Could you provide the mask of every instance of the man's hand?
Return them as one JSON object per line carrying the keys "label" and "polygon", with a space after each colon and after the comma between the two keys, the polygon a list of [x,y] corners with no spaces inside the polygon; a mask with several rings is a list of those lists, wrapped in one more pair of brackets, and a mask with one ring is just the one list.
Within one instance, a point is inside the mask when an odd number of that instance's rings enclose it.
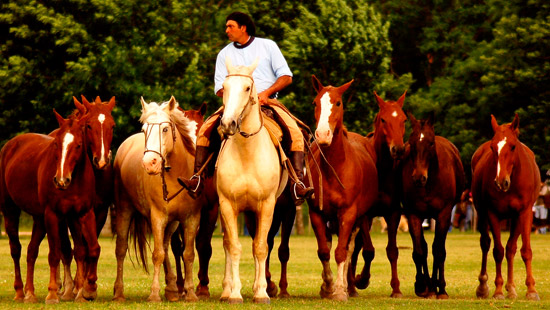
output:
{"label": "man's hand", "polygon": [[265,90],[264,92],[258,93],[258,100],[260,104],[263,104],[267,103],[268,97],[267,93]]}

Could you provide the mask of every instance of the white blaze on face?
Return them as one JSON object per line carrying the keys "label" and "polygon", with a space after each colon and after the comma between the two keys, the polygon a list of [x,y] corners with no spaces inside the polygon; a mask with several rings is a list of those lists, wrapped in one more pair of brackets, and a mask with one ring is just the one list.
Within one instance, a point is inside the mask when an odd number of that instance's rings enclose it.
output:
{"label": "white blaze on face", "polygon": [[395,111],[390,115],[393,117],[397,117],[398,115],[397,111]]}
{"label": "white blaze on face", "polygon": [[419,141],[422,141],[424,139],[424,135],[422,132],[420,135]]}
{"label": "white blaze on face", "polygon": [[329,118],[332,112],[332,109],[333,105],[331,101],[330,95],[327,91],[321,98],[320,100],[321,106],[321,112],[317,126],[318,131],[319,130],[330,131],[329,120]]}
{"label": "white blaze on face", "polygon": [[[506,137],[497,144],[498,148],[498,158],[500,155],[500,153],[503,147],[505,146],[507,138]],[[500,174],[500,161],[501,160],[497,159],[497,176],[501,175]]]}
{"label": "white blaze on face", "polygon": [[101,159],[105,158],[105,152],[104,139],[103,128],[103,124],[105,120],[105,116],[104,114],[100,114],[98,117],[98,121],[100,122],[101,126]]}
{"label": "white blaze on face", "polygon": [[63,139],[62,152],[61,165],[60,163],[61,168],[61,172],[60,175],[62,176],[64,175],[63,171],[64,163],[66,158],[68,147],[74,140],[74,136],[70,133],[66,133]]}

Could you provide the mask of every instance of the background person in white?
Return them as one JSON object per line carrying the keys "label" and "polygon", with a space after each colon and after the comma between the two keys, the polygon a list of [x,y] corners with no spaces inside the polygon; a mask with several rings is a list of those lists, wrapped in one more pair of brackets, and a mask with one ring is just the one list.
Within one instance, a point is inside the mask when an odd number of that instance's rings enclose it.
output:
{"label": "background person in white", "polygon": [[[274,41],[255,37],[256,28],[253,21],[247,14],[240,12],[233,12],[226,19],[226,33],[231,43],[222,49],[217,56],[215,76],[215,92],[217,96],[223,97],[223,82],[228,74],[225,62],[226,57],[230,58],[233,65],[241,65],[250,66],[257,58],[259,62],[253,74],[260,104],[270,106],[280,117],[285,124],[279,124],[287,127],[289,131],[291,142],[289,158],[300,182],[294,182],[291,178],[291,192],[296,205],[303,203],[304,199],[313,194],[313,188],[308,188],[303,184],[304,146],[304,138],[296,122],[285,107],[277,99],[277,93],[292,83],[292,74],[284,57]],[[223,110],[223,105],[218,111],[208,118],[199,131],[195,161],[194,174],[190,179],[179,178],[180,184],[188,190],[191,195],[195,197],[201,193],[203,185],[202,176],[197,174],[206,161],[210,153],[219,151],[219,145],[211,144],[211,135],[219,125],[220,116]]]}

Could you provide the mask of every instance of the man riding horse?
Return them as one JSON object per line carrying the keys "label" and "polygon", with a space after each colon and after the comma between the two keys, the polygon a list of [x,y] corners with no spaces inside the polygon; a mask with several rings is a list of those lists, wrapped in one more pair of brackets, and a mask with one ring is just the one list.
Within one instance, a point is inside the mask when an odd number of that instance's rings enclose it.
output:
{"label": "man riding horse", "polygon": [[[268,39],[255,37],[255,24],[247,14],[240,12],[233,12],[226,19],[226,32],[231,43],[221,50],[217,57],[215,75],[215,92],[217,96],[223,97],[223,88],[222,84],[227,75],[226,58],[230,59],[233,65],[249,65],[257,59],[259,63],[253,74],[254,82],[258,92],[258,99],[260,104],[267,107],[276,114],[275,118],[281,126],[287,128],[290,138],[290,149],[289,158],[298,180],[291,179],[291,187],[292,197],[296,205],[302,204],[304,200],[313,194],[313,188],[305,186],[303,182],[304,172],[304,137],[295,119],[286,108],[277,100],[278,92],[292,83],[292,74],[285,59],[277,45],[274,41]],[[204,185],[203,179],[206,173],[200,170],[206,164],[210,154],[219,151],[220,141],[216,134],[212,135],[213,130],[218,127],[223,110],[223,106],[208,118],[200,129],[197,141],[194,174],[190,179],[178,178],[181,185],[188,190],[192,197],[199,196]],[[211,170],[208,174],[214,173]]]}

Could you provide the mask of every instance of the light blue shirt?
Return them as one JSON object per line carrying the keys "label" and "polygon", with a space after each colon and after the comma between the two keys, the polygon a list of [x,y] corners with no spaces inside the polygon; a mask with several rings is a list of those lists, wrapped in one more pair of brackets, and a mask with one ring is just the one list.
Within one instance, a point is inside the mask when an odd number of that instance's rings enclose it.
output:
{"label": "light blue shirt", "polygon": [[225,60],[228,56],[234,66],[240,65],[249,66],[258,58],[259,62],[257,68],[253,71],[253,76],[257,91],[259,93],[271,87],[280,76],[293,76],[283,55],[275,42],[269,39],[254,37],[252,42],[247,46],[243,48],[236,48],[233,42],[223,48],[218,54],[216,62],[215,77],[214,76],[215,84],[214,90],[216,94],[222,87],[222,85],[228,73]]}

